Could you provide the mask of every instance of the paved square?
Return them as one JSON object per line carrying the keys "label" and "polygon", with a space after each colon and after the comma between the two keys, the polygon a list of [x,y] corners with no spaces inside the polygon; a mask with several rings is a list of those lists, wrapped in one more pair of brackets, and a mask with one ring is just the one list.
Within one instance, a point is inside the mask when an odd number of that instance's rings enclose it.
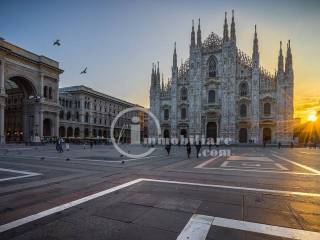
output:
{"label": "paved square", "polygon": [[[231,148],[231,158],[219,157],[196,158],[193,150],[191,158],[187,160],[185,147],[174,147],[169,157],[164,150],[160,147],[151,157],[138,160],[123,159],[109,146],[95,146],[93,150],[83,149],[79,146],[72,146],[71,151],[61,154],[54,153],[54,146],[37,147],[37,151],[23,150],[11,151],[0,157],[0,168],[5,169],[23,170],[42,175],[0,182],[0,239],[160,239],[286,239],[319,239],[320,225],[319,161],[311,154],[302,154],[296,149]],[[3,172],[3,178],[21,176],[13,172]],[[22,151],[28,151],[25,157]]]}

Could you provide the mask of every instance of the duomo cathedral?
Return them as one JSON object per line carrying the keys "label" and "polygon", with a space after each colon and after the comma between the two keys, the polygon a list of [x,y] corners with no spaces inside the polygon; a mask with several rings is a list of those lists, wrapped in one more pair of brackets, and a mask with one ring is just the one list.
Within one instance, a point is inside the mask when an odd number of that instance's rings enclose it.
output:
{"label": "duomo cathedral", "polygon": [[[229,27],[226,13],[223,28],[223,38],[212,32],[206,39],[202,41],[200,19],[196,30],[193,22],[192,26],[189,58],[178,67],[176,44],[174,46],[172,69],[172,76],[165,85],[160,77],[159,63],[152,68],[150,92],[150,110],[160,121],[161,137],[180,137],[203,136],[207,138],[230,138],[236,143],[279,143],[290,143],[293,139],[293,100],[294,78],[290,41],[283,47],[281,41],[278,58],[278,66],[276,72],[272,74],[263,68],[260,64],[260,59],[257,29],[255,25],[253,40],[253,49],[251,58],[237,47],[236,32],[236,27],[233,10],[229,32]],[[155,125],[149,120],[149,136],[158,136]],[[285,54],[283,48],[286,48]]]}

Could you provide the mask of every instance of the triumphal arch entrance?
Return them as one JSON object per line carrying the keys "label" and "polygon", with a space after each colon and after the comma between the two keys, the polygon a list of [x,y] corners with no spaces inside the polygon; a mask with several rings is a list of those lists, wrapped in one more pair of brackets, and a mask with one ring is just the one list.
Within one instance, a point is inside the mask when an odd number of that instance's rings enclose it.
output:
{"label": "triumphal arch entrance", "polygon": [[30,142],[41,139],[45,136],[58,136],[59,132],[59,75],[63,72],[59,67],[59,63],[44,56],[35,54],[12,44],[0,38],[0,143],[13,143]]}

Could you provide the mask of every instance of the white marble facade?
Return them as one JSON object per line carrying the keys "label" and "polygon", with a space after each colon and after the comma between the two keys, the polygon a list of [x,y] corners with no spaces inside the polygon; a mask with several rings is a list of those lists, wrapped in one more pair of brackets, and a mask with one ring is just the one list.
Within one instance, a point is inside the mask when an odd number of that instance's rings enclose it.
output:
{"label": "white marble facade", "polygon": [[[150,92],[150,110],[159,118],[163,137],[179,137],[183,135],[187,137],[198,135],[213,138],[230,138],[236,143],[279,143],[291,143],[293,135],[293,92],[294,80],[290,39],[287,44],[285,61],[281,41],[278,59],[278,70],[272,75],[260,65],[258,37],[256,26],[254,32],[252,57],[248,56],[238,48],[236,38],[236,30],[234,16],[232,11],[230,33],[226,13],[223,29],[223,38],[212,32],[203,42],[201,34],[200,19],[196,31],[193,23],[191,32],[190,57],[178,67],[176,43],[174,47],[172,70],[172,75],[167,83],[161,82],[160,76],[159,63],[152,68]],[[150,122],[149,129],[149,136],[156,136],[154,125]]]}

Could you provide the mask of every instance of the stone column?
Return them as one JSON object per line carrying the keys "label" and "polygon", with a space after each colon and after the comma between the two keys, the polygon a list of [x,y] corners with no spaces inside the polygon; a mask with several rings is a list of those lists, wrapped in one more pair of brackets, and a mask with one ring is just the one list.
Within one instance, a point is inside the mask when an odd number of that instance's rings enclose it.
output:
{"label": "stone column", "polygon": [[39,114],[39,134],[40,138],[43,138],[43,113],[42,109],[40,109]]}
{"label": "stone column", "polygon": [[5,122],[4,113],[4,105],[1,104],[1,101],[0,104],[0,144],[4,144],[5,142],[4,126],[4,120]]}
{"label": "stone column", "polygon": [[44,73],[40,73],[40,89],[39,94],[41,98],[44,96]]}
{"label": "stone column", "polygon": [[5,142],[4,125],[5,118],[4,117],[5,99],[5,95],[4,78],[4,61],[2,58],[0,61],[0,144],[4,144]]}
{"label": "stone column", "polygon": [[59,119],[60,121],[59,117],[59,113],[57,113],[55,119],[55,126],[54,124],[55,131],[54,135],[55,137],[59,137]]}

